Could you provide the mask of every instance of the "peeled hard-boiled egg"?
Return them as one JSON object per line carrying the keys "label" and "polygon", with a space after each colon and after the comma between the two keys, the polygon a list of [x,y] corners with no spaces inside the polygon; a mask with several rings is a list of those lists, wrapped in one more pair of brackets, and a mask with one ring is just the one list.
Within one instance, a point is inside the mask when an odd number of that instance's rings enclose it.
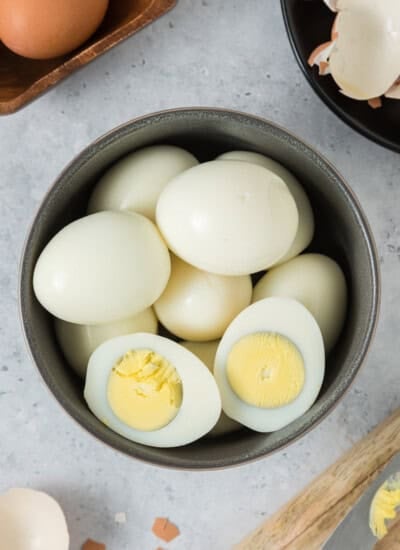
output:
{"label": "peeled hard-boiled egg", "polygon": [[0,495],[0,549],[5,550],[69,550],[69,534],[64,514],[58,503],[50,496],[42,492],[24,488],[14,488]]}
{"label": "peeled hard-boiled egg", "polygon": [[220,390],[223,410],[231,418],[256,431],[263,432],[271,432],[281,429],[302,415],[312,406],[318,395],[323,381],[325,365],[324,348],[321,332],[315,320],[307,309],[297,301],[285,298],[268,298],[250,306],[240,313],[227,329],[218,347],[215,359],[214,375]]}
{"label": "peeled hard-boiled egg", "polygon": [[300,302],[309,310],[316,320],[321,330],[324,339],[325,349],[327,353],[332,349],[336,342],[342,329],[345,320],[347,304],[347,289],[345,277],[339,265],[333,260],[321,254],[304,254],[270,270],[263,276],[254,288],[253,302],[272,296],[278,296],[292,298]]}
{"label": "peeled hard-boiled egg", "polygon": [[108,323],[135,315],[153,304],[163,291],[170,277],[170,257],[166,246],[159,232],[153,223],[143,216],[135,213],[111,212],[100,212],[77,220],[68,225],[55,235],[43,250],[36,264],[33,279],[34,291],[39,302],[54,316],[69,322],[88,325]]}
{"label": "peeled hard-boiled egg", "polygon": [[103,19],[108,6],[108,0],[1,0],[0,37],[3,43],[14,52],[22,56],[34,59],[46,59],[63,55],[75,49],[88,39],[98,27]]}
{"label": "peeled hard-boiled egg", "polygon": [[[213,373],[215,356],[219,344],[219,340],[208,342],[191,342],[189,341],[181,342],[181,345],[190,351],[195,355],[207,366],[211,373]],[[224,435],[240,429],[242,426],[237,422],[226,416],[222,411],[220,417],[217,423],[207,435],[210,437],[216,437]]]}
{"label": "peeled hard-boiled egg", "polygon": [[92,213],[104,210],[126,210],[138,212],[154,221],[157,201],[162,190],[173,177],[198,164],[197,160],[192,154],[185,150],[174,146],[166,145],[158,145],[141,149],[126,156],[111,167],[102,177],[97,184],[89,200],[88,213]]}
{"label": "peeled hard-boiled egg", "polygon": [[154,306],[157,316],[163,325],[171,332],[180,338],[198,341],[206,341],[220,338],[227,327],[237,314],[250,304],[252,295],[252,283],[249,275],[230,277],[213,274],[200,270],[190,265],[173,255],[171,261],[171,275],[168,283],[161,297],[155,302]]}
{"label": "peeled hard-boiled egg", "polygon": [[96,349],[90,358],[87,371],[84,395],[90,409],[100,421],[119,434],[135,442],[156,447],[177,447],[193,442],[208,433],[218,421],[221,411],[220,395],[213,376],[205,365],[194,354],[175,342],[160,336],[143,333],[117,337],[104,343]]}
{"label": "peeled hard-boiled egg", "polygon": [[279,163],[261,154],[247,151],[233,151],[220,155],[216,160],[239,160],[255,164],[265,168],[281,178],[288,187],[295,201],[299,216],[298,226],[296,236],[289,249],[283,257],[279,259],[279,263],[284,262],[296,256],[306,248],[310,243],[314,234],[314,217],[310,202],[300,182],[294,177],[292,173]]}
{"label": "peeled hard-boiled egg", "polygon": [[172,180],[161,193],[157,206],[156,215],[157,223],[170,249],[179,257],[198,268],[206,271],[223,275],[244,275],[264,269],[275,263],[287,253],[295,238],[298,225],[298,211],[294,200],[287,186],[281,179],[259,166],[242,161],[220,160],[201,164],[186,171]]}
{"label": "peeled hard-boiled egg", "polygon": [[332,76],[344,94],[355,99],[362,100],[373,99],[385,94],[398,78],[400,74],[400,3],[396,0],[338,0],[335,6],[338,12],[336,28],[337,34],[335,45],[329,59],[329,66]]}
{"label": "peeled hard-boiled egg", "polygon": [[60,319],[55,319],[55,328],[57,339],[64,354],[70,366],[75,370],[77,374],[83,377],[85,376],[88,362],[90,356],[97,347],[104,342],[114,337],[138,332],[157,333],[157,319],[152,308],[148,308],[143,311],[131,317],[110,323],[99,325],[84,325],[66,322]]}

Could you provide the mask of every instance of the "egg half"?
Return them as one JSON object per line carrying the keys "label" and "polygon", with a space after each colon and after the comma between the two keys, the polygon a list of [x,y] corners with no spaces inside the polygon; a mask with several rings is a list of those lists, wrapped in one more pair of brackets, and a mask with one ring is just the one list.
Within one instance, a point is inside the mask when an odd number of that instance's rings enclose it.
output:
{"label": "egg half", "polygon": [[[189,341],[181,342],[181,345],[193,353],[207,366],[211,373],[213,373],[216,352],[219,344],[219,340],[206,342],[191,342]],[[237,422],[226,416],[223,410],[217,423],[207,435],[210,437],[216,437],[224,435],[240,429],[241,425]]]}
{"label": "egg half", "polygon": [[139,332],[156,333],[158,324],[156,316],[152,308],[148,308],[143,311],[131,317],[110,323],[99,325],[84,325],[66,322],[60,319],[55,318],[55,331],[58,342],[68,363],[80,377],[85,377],[88,361],[90,356],[97,347],[104,342],[114,337]]}
{"label": "egg half", "polygon": [[281,429],[302,415],[312,406],[318,395],[323,381],[325,366],[324,347],[321,332],[315,320],[306,308],[297,301],[284,298],[269,298],[253,304],[240,313],[227,329],[218,347],[215,359],[214,375],[220,390],[223,410],[231,418],[256,431],[263,432],[271,432]]}
{"label": "egg half", "polygon": [[143,333],[117,337],[104,343],[96,349],[90,358],[87,371],[84,393],[88,406],[98,419],[119,434],[135,442],[156,447],[175,447],[188,444],[200,438],[210,431],[218,421],[221,411],[221,402],[219,392],[213,376],[205,365],[196,356],[176,342],[160,336]]}
{"label": "egg half", "polygon": [[0,495],[0,549],[5,550],[69,550],[69,534],[64,514],[58,503],[51,497],[45,493],[25,488],[13,488]]}
{"label": "egg half", "polygon": [[186,170],[198,164],[197,159],[189,152],[181,148],[169,145],[158,145],[144,148],[129,154],[117,162],[101,177],[94,190],[89,201],[88,214],[104,210],[127,210],[139,213],[154,221],[157,201],[162,190],[173,177]]}
{"label": "egg half", "polygon": [[229,324],[239,312],[250,304],[252,295],[252,283],[249,275],[230,277],[209,273],[193,267],[172,254],[171,263],[171,275],[167,285],[162,295],[154,304],[154,308],[160,321],[170,332],[183,339],[199,341],[207,341],[220,338]]}
{"label": "egg half", "polygon": [[264,155],[253,152],[245,151],[231,151],[217,157],[217,160],[238,160],[247,162],[261,166],[265,168],[282,179],[287,186],[295,201],[299,216],[299,221],[296,235],[288,251],[279,259],[278,263],[282,263],[296,256],[306,248],[310,243],[314,234],[314,217],[311,205],[306,193],[299,181],[292,173],[283,166],[274,160]]}
{"label": "egg half", "polygon": [[287,253],[295,238],[298,225],[298,211],[294,200],[286,184],[274,174],[257,165],[242,161],[226,160],[219,160],[204,163],[190,169],[179,175],[169,182],[160,195],[156,211],[157,224],[169,247],[174,253],[188,263],[202,270],[223,275],[245,275],[265,269],[275,263]]}

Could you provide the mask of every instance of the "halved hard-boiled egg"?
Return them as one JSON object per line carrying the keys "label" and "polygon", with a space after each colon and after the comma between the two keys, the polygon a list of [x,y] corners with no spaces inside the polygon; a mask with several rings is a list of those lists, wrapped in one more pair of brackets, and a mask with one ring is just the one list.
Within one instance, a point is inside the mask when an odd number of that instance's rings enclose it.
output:
{"label": "halved hard-boiled egg", "polygon": [[230,277],[209,273],[193,267],[172,254],[171,263],[171,276],[163,293],[153,306],[160,321],[170,332],[183,339],[199,341],[207,341],[220,338],[227,327],[239,312],[249,305],[252,297],[252,283],[249,275]]}
{"label": "halved hard-boiled egg", "polygon": [[170,275],[170,258],[168,250],[156,226],[148,219],[138,213],[115,212],[107,211],[90,215],[77,220],[66,226],[53,237],[43,250],[36,264],[33,277],[33,283],[35,294],[42,306],[55,316],[69,322],[88,325],[108,323],[135,315],[153,304],[163,292]]}
{"label": "halved hard-boiled egg", "polygon": [[13,488],[0,495],[0,549],[5,550],[69,550],[69,534],[64,514],[58,503],[51,497],[45,493],[27,488]]}
{"label": "halved hard-boiled egg", "polygon": [[169,145],[156,145],[141,149],[129,154],[117,162],[101,177],[94,190],[89,201],[88,214],[104,210],[127,210],[139,213],[154,221],[157,201],[162,190],[171,179],[180,173],[198,164],[197,159],[189,152],[181,148]]}
{"label": "halved hard-boiled egg", "polygon": [[64,321],[60,319],[55,318],[55,330],[58,342],[70,366],[75,370],[77,374],[83,377],[85,376],[88,362],[90,356],[97,347],[104,342],[114,337],[139,332],[156,333],[158,324],[156,316],[152,308],[148,308],[131,317],[110,323],[98,325],[83,325]]}
{"label": "halved hard-boiled egg", "polygon": [[296,236],[299,216],[296,204],[286,184],[279,177],[259,166],[242,161],[226,160],[218,160],[204,163],[187,170],[170,181],[161,193],[157,204],[156,215],[157,224],[169,247],[174,253],[188,263],[202,270],[223,275],[245,275],[265,269],[277,262],[287,253]]}
{"label": "halved hard-boiled egg", "polygon": [[191,443],[208,433],[218,421],[221,411],[221,402],[219,392],[214,378],[206,366],[192,353],[177,343],[161,336],[143,333],[117,337],[104,343],[96,349],[90,358],[87,371],[84,395],[89,407],[96,417],[113,430],[126,438],[141,444],[159,447],[175,447]]}
{"label": "halved hard-boiled egg", "polygon": [[314,234],[314,217],[310,202],[305,191],[299,181],[292,173],[279,163],[272,159],[264,155],[258,153],[247,151],[230,151],[219,156],[216,160],[239,160],[262,166],[277,176],[280,177],[287,186],[293,197],[297,207],[299,218],[298,226],[296,235],[289,249],[284,256],[280,258],[278,263],[282,263],[296,256],[306,248],[310,243]]}
{"label": "halved hard-boiled egg", "polygon": [[[212,374],[214,370],[214,364],[216,352],[220,341],[216,339],[215,341],[205,342],[199,342],[187,341],[181,342],[181,345],[193,353],[207,366]],[[210,437],[218,437],[235,431],[241,428],[240,424],[230,418],[222,411],[219,419],[217,423],[207,435]]]}
{"label": "halved hard-boiled egg", "polygon": [[268,298],[250,306],[240,313],[227,329],[218,347],[215,359],[214,375],[221,393],[223,411],[231,418],[256,431],[263,432],[275,431],[284,427],[302,415],[312,406],[318,395],[323,381],[325,366],[325,357],[322,335],[317,323],[308,310],[297,301],[284,298]]}

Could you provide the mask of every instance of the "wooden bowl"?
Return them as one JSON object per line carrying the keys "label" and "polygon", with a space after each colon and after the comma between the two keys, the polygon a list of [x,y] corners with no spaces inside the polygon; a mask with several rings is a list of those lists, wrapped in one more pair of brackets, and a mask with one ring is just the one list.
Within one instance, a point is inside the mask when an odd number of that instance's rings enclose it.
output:
{"label": "wooden bowl", "polygon": [[[50,390],[67,412],[83,427],[100,440],[132,457],[154,464],[176,468],[213,469],[241,464],[267,455],[287,445],[302,436],[326,416],[340,400],[358,373],[372,339],[378,316],[380,292],[378,258],[370,228],[359,203],[342,177],[324,158],[300,139],[272,123],[256,117],[228,110],[191,108],[166,111],[145,116],[118,127],[91,144],[64,169],[42,202],[26,242],[21,264],[20,291],[21,314],[26,338],[33,359]],[[310,199],[315,214],[316,235],[308,250],[327,254],[336,260],[344,269],[349,289],[349,305],[346,323],[338,342],[328,357],[324,383],[317,401],[308,412],[281,430],[266,435],[245,429],[219,438],[205,438],[185,447],[166,449],[146,447],[123,438],[103,424],[90,412],[83,398],[83,383],[68,366],[56,341],[52,317],[40,305],[34,296],[32,281],[34,267],[39,255],[47,243],[62,227],[85,214],[89,197],[97,181],[107,168],[130,151],[158,143],[169,143],[189,149],[200,161],[208,161],[229,150],[250,150],[271,156],[286,166],[300,179]]]}
{"label": "wooden bowl", "polygon": [[78,49],[64,56],[48,60],[34,60],[25,58],[13,53],[0,42],[0,114],[8,114],[16,111],[73,72],[91,61],[162,15],[176,4],[176,0],[112,0],[110,4],[104,20],[95,34]]}

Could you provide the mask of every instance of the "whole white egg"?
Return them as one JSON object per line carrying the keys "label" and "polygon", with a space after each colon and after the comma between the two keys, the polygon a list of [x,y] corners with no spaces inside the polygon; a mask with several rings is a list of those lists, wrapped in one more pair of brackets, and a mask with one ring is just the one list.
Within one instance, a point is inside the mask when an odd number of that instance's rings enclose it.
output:
{"label": "whole white egg", "polygon": [[288,251],[277,263],[282,263],[298,255],[311,243],[314,233],[314,217],[311,205],[306,193],[303,187],[295,176],[283,166],[274,160],[264,155],[253,152],[245,151],[232,151],[219,156],[216,160],[239,160],[249,162],[263,167],[270,171],[282,179],[288,187],[295,201],[299,215],[299,220],[297,232],[294,240]]}
{"label": "whole white egg", "polygon": [[[211,373],[213,373],[216,352],[220,341],[216,340],[217,341],[203,342],[199,342],[187,341],[181,342],[181,345],[190,351],[195,355],[207,366]],[[206,436],[209,437],[218,437],[236,431],[242,427],[239,423],[226,416],[223,410],[217,423]]]}
{"label": "whole white egg", "polygon": [[172,178],[182,172],[198,164],[197,159],[189,152],[181,148],[169,145],[157,145],[144,148],[127,155],[113,165],[99,180],[89,200],[88,213],[92,213],[104,210],[127,210],[139,213],[154,221],[156,204],[161,191]]}
{"label": "whole white egg", "polygon": [[263,276],[254,288],[253,302],[272,296],[279,296],[292,298],[302,303],[311,313],[319,325],[324,339],[325,349],[327,353],[331,350],[337,341],[345,321],[347,306],[347,286],[343,271],[337,263],[329,257],[319,254],[304,254],[270,270]]}
{"label": "whole white egg", "polygon": [[80,376],[85,377],[88,361],[90,356],[97,347],[104,342],[114,337],[138,332],[157,333],[157,318],[152,308],[148,308],[143,311],[131,317],[110,323],[98,325],[84,325],[66,322],[60,319],[55,318],[55,330],[58,342],[68,363],[75,371]]}
{"label": "whole white egg", "polygon": [[250,304],[252,295],[252,283],[249,275],[231,277],[213,274],[195,268],[172,254],[171,263],[171,275],[168,283],[163,293],[153,306],[160,321],[170,332],[183,339],[198,341],[206,341],[220,338],[228,325],[238,313]]}
{"label": "whole white egg", "polygon": [[286,298],[268,298],[251,305],[239,314],[227,329],[218,347],[215,359],[214,375],[220,390],[223,410],[231,418],[256,431],[269,432],[279,430],[301,416],[312,406],[318,395],[324,378],[325,364],[324,347],[321,332],[315,320],[307,309],[297,301]]}
{"label": "whole white egg", "polygon": [[33,283],[35,294],[42,306],[55,316],[69,322],[88,325],[107,323],[132,316],[152,305],[164,290],[170,276],[170,259],[168,250],[159,232],[153,223],[143,216],[135,213],[111,212],[100,212],[77,220],[66,226],[53,237],[43,250],[36,264],[33,277]]}
{"label": "whole white egg", "polygon": [[51,497],[45,493],[25,488],[13,488],[0,495],[0,549],[5,550],[69,550],[69,534],[64,514],[58,503]]}
{"label": "whole white egg", "polygon": [[214,378],[204,363],[188,350],[174,341],[157,335],[139,333],[131,335],[121,336],[107,341],[98,347],[90,358],[87,371],[84,395],[90,409],[97,418],[115,432],[135,442],[156,447],[175,447],[188,444],[202,437],[210,431],[218,421],[221,411],[220,395]]}
{"label": "whole white egg", "polygon": [[220,160],[204,163],[190,169],[173,179],[164,189],[159,198],[156,213],[157,224],[169,247],[175,254],[187,262],[202,270],[223,275],[244,275],[264,269],[277,262],[289,249],[296,235],[298,224],[298,211],[294,200],[286,184],[272,173],[259,166],[242,161],[226,161]]}

